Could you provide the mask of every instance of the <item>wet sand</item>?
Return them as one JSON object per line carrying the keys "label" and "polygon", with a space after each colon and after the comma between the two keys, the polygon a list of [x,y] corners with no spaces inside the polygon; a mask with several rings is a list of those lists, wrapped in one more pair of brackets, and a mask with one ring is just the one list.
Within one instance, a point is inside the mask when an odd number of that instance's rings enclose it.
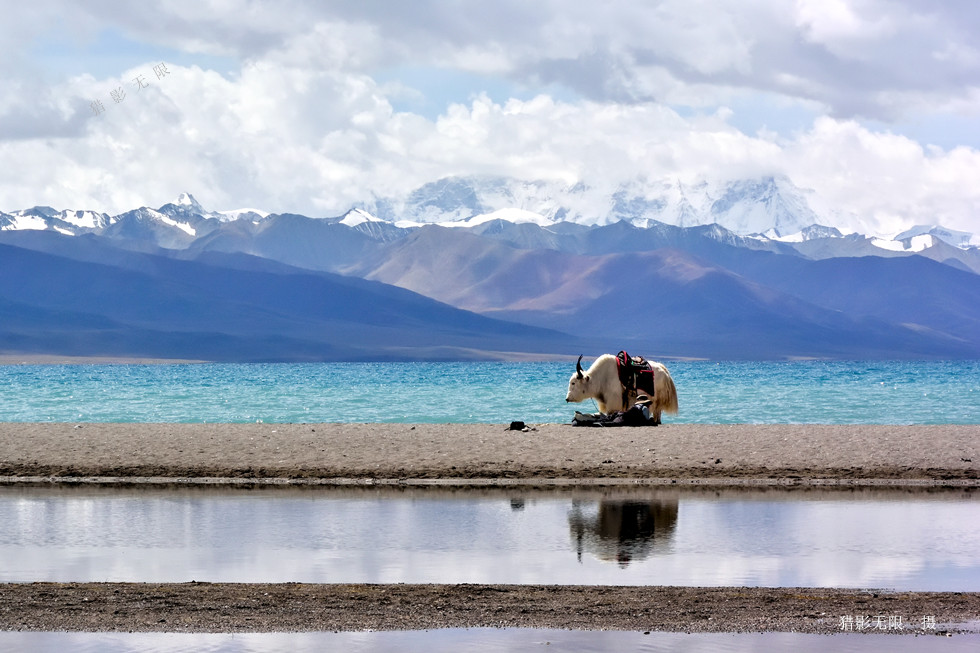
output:
{"label": "wet sand", "polygon": [[[666,425],[654,428],[593,428],[535,424],[527,431],[510,431],[506,425],[312,424],[0,424],[0,483],[164,483],[433,484],[454,486],[650,484],[783,485],[884,485],[974,488],[980,486],[980,426]],[[224,632],[401,629],[492,626],[588,629],[666,630],[688,632],[786,631],[840,633],[842,616],[902,617],[904,634],[921,633],[922,617],[936,617],[937,631],[980,630],[980,593],[860,591],[825,589],[431,585],[25,583],[0,585],[0,629]]]}

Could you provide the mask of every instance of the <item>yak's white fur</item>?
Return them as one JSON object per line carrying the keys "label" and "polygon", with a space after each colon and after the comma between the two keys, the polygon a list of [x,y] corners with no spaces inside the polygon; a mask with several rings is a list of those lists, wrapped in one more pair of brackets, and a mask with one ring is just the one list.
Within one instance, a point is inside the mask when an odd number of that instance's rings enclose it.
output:
{"label": "yak's white fur", "polygon": [[[583,373],[580,368],[570,377],[566,402],[580,402],[588,398],[595,398],[601,413],[606,414],[627,410],[635,404],[636,398],[635,389],[626,393],[618,375],[616,357],[610,354],[604,354],[595,360],[588,370]],[[678,413],[678,404],[676,388],[666,367],[659,362],[648,361],[655,371],[654,394],[653,402],[650,407],[651,416],[659,425],[662,412]]]}

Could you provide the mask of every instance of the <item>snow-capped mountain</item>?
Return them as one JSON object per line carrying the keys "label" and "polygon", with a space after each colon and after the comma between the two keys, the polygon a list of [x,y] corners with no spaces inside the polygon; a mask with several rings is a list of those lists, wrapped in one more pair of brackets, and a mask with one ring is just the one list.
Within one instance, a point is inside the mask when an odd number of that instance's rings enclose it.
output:
{"label": "snow-capped mountain", "polygon": [[371,214],[390,221],[400,220],[412,223],[471,223],[475,218],[506,210],[538,214],[540,220],[595,225],[611,224],[623,220],[642,226],[654,221],[685,227],[718,224],[741,236],[773,230],[779,235],[797,233],[821,220],[808,206],[805,193],[785,177],[770,177],[719,184],[700,183],[687,184],[671,179],[648,180],[639,178],[616,188],[606,189],[578,183],[571,186],[549,181],[524,181],[498,177],[471,177],[448,178],[425,185],[402,198],[385,198],[359,207]]}
{"label": "snow-capped mountain", "polygon": [[14,211],[10,214],[0,213],[0,230],[50,230],[69,235],[73,235],[103,229],[111,223],[111,218],[107,214],[84,210],[56,210],[50,207],[42,206],[37,206],[29,209]]}
{"label": "snow-capped mountain", "polygon": [[871,243],[877,247],[886,250],[898,252],[921,252],[937,244],[938,239],[930,234],[922,234],[903,238],[888,239],[876,238],[872,238]]}
{"label": "snow-capped mountain", "polygon": [[159,212],[163,213],[175,218],[188,218],[192,220],[203,218],[225,222],[240,220],[244,219],[254,221],[258,221],[268,217],[269,212],[254,208],[245,208],[222,211],[213,211],[207,210],[189,193],[184,192],[179,194],[176,200],[159,208]]}
{"label": "snow-capped mountain", "polygon": [[13,211],[9,213],[0,214],[0,229],[7,230],[40,230],[53,229],[53,217],[57,215],[57,211],[50,207],[39,206],[28,209]]}
{"label": "snow-capped mountain", "polygon": [[[806,193],[779,177],[717,185],[641,180],[612,190],[495,178],[451,178],[416,190],[404,198],[379,199],[332,218],[252,210],[209,211],[187,193],[158,208],[141,207],[116,215],[38,207],[0,214],[0,269],[42,282],[0,284],[0,303],[22,321],[0,320],[0,351],[28,341],[42,316],[50,328],[51,349],[84,323],[97,330],[108,349],[130,338],[136,353],[160,355],[154,347],[170,341],[155,330],[178,325],[190,335],[165,353],[174,356],[302,357],[372,356],[372,348],[404,337],[403,357],[433,342],[433,325],[415,312],[368,338],[364,326],[337,326],[335,314],[358,314],[371,325],[389,325],[385,300],[394,286],[461,309],[507,320],[456,344],[485,349],[494,331],[500,351],[543,351],[539,340],[515,340],[507,332],[515,324],[543,327],[581,339],[602,338],[602,346],[655,345],[655,351],[683,357],[980,357],[980,251],[972,236],[928,225],[890,237],[857,235],[824,225],[807,204]],[[229,354],[221,343],[202,349],[192,333],[212,334],[211,343],[233,342],[245,333],[250,339]],[[90,312],[101,293],[117,297],[111,311],[94,321]],[[163,276],[142,279],[139,291],[117,292],[134,270]],[[166,269],[186,280],[198,279],[205,292],[170,282]],[[328,345],[308,342],[309,324],[315,324]],[[65,293],[82,276],[85,292]],[[243,305],[258,299],[268,303],[241,313]],[[78,351],[92,350],[80,333]],[[212,319],[212,302],[225,317]],[[197,308],[185,321],[187,301]],[[423,301],[420,313],[436,309]],[[348,285],[353,277],[368,285]],[[330,274],[329,285],[316,280]]]}
{"label": "snow-capped mountain", "polygon": [[927,235],[957,247],[980,246],[980,235],[973,234],[966,232],[951,230],[938,225],[918,225],[893,237],[891,240],[900,242],[909,241],[917,237]]}
{"label": "snow-capped mountain", "polygon": [[386,222],[360,209],[352,209],[339,220],[339,223],[349,227],[355,227],[367,223]]}
{"label": "snow-capped mountain", "polygon": [[835,227],[829,227],[817,224],[812,224],[797,232],[786,235],[781,235],[775,227],[771,228],[764,233],[753,236],[762,239],[766,239],[789,243],[794,243],[803,242],[816,239],[833,238],[843,238],[844,234]]}
{"label": "snow-capped mountain", "polygon": [[[616,188],[601,189],[578,183],[570,186],[554,181],[523,181],[509,177],[450,177],[424,185],[403,197],[381,198],[356,206],[339,218],[323,218],[326,222],[346,227],[378,241],[389,242],[428,224],[471,230],[505,239],[518,246],[537,248],[573,228],[592,229],[624,222],[640,229],[662,230],[666,226],[700,230],[698,234],[732,246],[771,249],[787,244],[805,256],[819,258],[839,256],[933,254],[938,258],[946,245],[980,255],[980,236],[932,225],[915,227],[895,236],[845,234],[835,227],[825,226],[808,204],[807,193],[782,176],[721,183],[686,183],[673,179],[637,179]],[[48,230],[71,235],[94,233],[131,241],[146,241],[165,248],[182,249],[216,231],[227,232],[222,225],[235,225],[235,239],[251,238],[277,215],[254,207],[220,212],[206,209],[189,192],[158,208],[142,207],[114,216],[91,211],[62,210],[41,206],[0,214],[0,230]],[[979,266],[954,252],[951,256],[975,271]],[[525,225],[518,231],[505,225]]]}
{"label": "snow-capped mountain", "polygon": [[768,230],[772,230],[779,235],[800,232],[804,229],[819,222],[819,218],[810,208],[802,191],[784,177],[770,177],[759,180],[746,180],[734,182],[723,187],[720,196],[711,203],[709,223],[721,224],[732,231],[743,235]]}
{"label": "snow-capped mountain", "polygon": [[379,242],[388,242],[402,237],[405,233],[405,229],[414,226],[401,223],[394,224],[376,217],[361,209],[355,209],[349,211],[334,223],[350,228],[359,233],[367,236]]}
{"label": "snow-capped mountain", "polygon": [[505,208],[474,216],[464,220],[449,222],[439,222],[440,226],[455,228],[470,228],[487,223],[499,220],[515,224],[535,224],[542,227],[549,227],[555,224],[553,220],[532,211],[514,208]]}
{"label": "snow-capped mountain", "polygon": [[184,192],[179,195],[175,202],[171,203],[177,206],[182,207],[189,211],[201,214],[204,214],[204,209],[196,199],[191,194]]}
{"label": "snow-capped mountain", "polygon": [[104,228],[110,224],[111,219],[108,214],[84,210],[64,210],[57,214],[56,218],[79,229],[92,230],[96,230]]}
{"label": "snow-capped mountain", "polygon": [[191,213],[185,209],[173,204],[166,204],[158,210],[145,207],[126,212],[115,217],[110,225],[101,232],[110,238],[150,244],[170,249],[183,249],[196,239],[211,230],[201,226],[209,221],[217,223],[214,219]]}
{"label": "snow-capped mountain", "polygon": [[[89,210],[58,210],[44,205],[0,214],[0,230],[27,230],[54,231],[68,235],[77,235],[85,233],[130,233],[138,239],[151,231],[162,233],[170,232],[184,234],[178,240],[197,237],[213,229],[216,223],[242,220],[259,221],[267,217],[270,213],[256,209],[243,209],[219,212],[206,210],[190,193],[181,193],[177,199],[158,208],[142,207],[113,216],[108,214]],[[141,228],[126,223],[138,223]]]}
{"label": "snow-capped mountain", "polygon": [[181,193],[175,201],[165,204],[158,209],[158,212],[168,216],[179,222],[186,224],[204,219],[222,221],[228,219],[226,215],[222,213],[206,210],[190,193]]}
{"label": "snow-capped mountain", "polygon": [[207,210],[190,193],[181,193],[175,201],[165,204],[157,209],[142,207],[111,217],[103,228],[98,231],[112,238],[140,242],[146,242],[169,249],[182,249],[187,247],[195,240],[212,232],[222,224],[231,222],[254,223],[265,219],[269,213],[255,209],[241,209],[233,211],[219,212]]}
{"label": "snow-capped mountain", "polygon": [[254,208],[242,208],[239,209],[216,212],[219,220],[230,222],[241,220],[248,220],[254,222],[258,222],[269,216],[269,212]]}

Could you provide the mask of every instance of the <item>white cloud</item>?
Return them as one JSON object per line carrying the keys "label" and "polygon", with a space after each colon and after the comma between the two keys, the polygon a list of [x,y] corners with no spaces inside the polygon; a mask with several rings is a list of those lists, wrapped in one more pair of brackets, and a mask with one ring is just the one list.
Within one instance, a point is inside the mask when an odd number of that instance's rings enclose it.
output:
{"label": "white cloud", "polygon": [[[60,7],[91,36],[108,27],[177,52],[234,56],[236,69],[220,71],[184,63],[169,63],[171,75],[157,81],[150,61],[106,75],[36,76],[20,55],[18,67],[0,64],[0,149],[0,211],[40,204],[116,212],[144,204],[158,206],[186,190],[215,210],[248,207],[339,216],[357,202],[405,192],[442,176],[488,173],[612,188],[641,178],[722,179],[781,173],[810,190],[815,209],[846,227],[888,231],[916,223],[941,222],[951,228],[979,232],[980,199],[972,181],[980,174],[980,141],[934,149],[901,132],[906,125],[928,124],[935,134],[946,114],[965,120],[980,114],[980,78],[969,28],[980,24],[980,13],[965,5],[866,0],[825,3],[749,0],[736,4],[711,2],[611,3],[505,2],[469,11],[447,11],[443,3],[291,2],[284,6],[245,1],[180,2],[146,8],[99,1],[78,5],[39,0],[37,12],[22,8],[0,33],[0,55],[44,35],[45,17]],[[425,71],[430,65],[507,81],[490,94],[465,92],[427,117],[394,108],[418,89],[397,70]],[[114,104],[108,91],[143,73],[151,85]],[[498,96],[509,83],[526,90],[521,99]],[[101,98],[106,112],[93,116],[89,104]]]}
{"label": "white cloud", "polygon": [[877,14],[872,16],[860,15],[860,13],[871,14],[872,2],[855,2],[851,0],[796,0],[796,21],[808,40],[834,47],[834,43],[862,40],[877,37],[890,30],[890,22],[886,15]]}
{"label": "white cloud", "polygon": [[786,148],[787,168],[793,171],[796,183],[816,190],[812,201],[819,212],[838,215],[844,224],[851,224],[863,231],[891,234],[915,224],[941,223],[955,229],[977,231],[980,226],[980,190],[968,180],[980,172],[980,151],[970,148],[957,148],[947,152],[936,148],[925,148],[905,136],[868,130],[853,122],[821,118],[811,130]]}

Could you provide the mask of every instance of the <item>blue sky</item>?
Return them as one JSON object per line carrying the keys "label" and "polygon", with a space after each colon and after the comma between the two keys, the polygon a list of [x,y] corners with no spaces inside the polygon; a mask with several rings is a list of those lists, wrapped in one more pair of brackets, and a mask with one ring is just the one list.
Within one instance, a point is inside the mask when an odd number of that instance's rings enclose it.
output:
{"label": "blue sky", "polygon": [[[10,6],[0,27],[0,163],[7,172],[0,181],[0,212],[38,205],[117,212],[142,205],[158,206],[187,191],[215,211],[247,207],[329,216],[377,196],[396,196],[448,175],[492,174],[608,188],[784,175],[800,188],[826,224],[886,233],[930,222],[980,233],[980,56],[980,5],[971,1],[877,0],[687,0],[586,2],[577,0],[458,2],[186,0],[152,3],[35,1]],[[152,69],[163,62],[170,74],[158,79]],[[149,83],[141,89],[132,83],[141,74]],[[120,102],[111,95],[118,88],[127,92]]]}
{"label": "blue sky", "polygon": [[28,61],[46,76],[54,80],[62,80],[75,76],[90,75],[98,79],[112,79],[125,70],[151,62],[166,62],[177,65],[188,66],[194,65],[231,74],[238,68],[239,62],[235,57],[217,56],[185,51],[160,42],[141,40],[114,25],[105,25],[89,35],[73,34],[68,27],[59,22],[49,29],[43,30],[31,43]]}

